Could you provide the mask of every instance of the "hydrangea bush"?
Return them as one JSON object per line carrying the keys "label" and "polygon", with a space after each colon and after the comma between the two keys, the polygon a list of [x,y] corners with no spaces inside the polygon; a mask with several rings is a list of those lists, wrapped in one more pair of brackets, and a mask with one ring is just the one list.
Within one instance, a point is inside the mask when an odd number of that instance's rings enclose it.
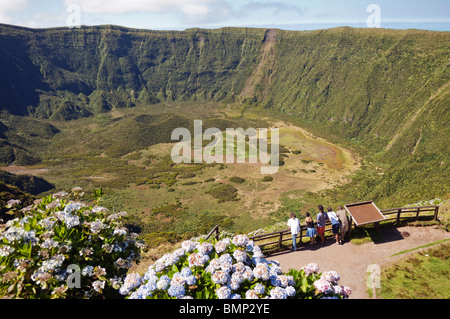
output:
{"label": "hydrangea bush", "polygon": [[180,248],[156,261],[143,276],[136,273],[128,273],[133,263],[138,262],[144,245],[137,240],[137,234],[130,234],[120,221],[126,212],[112,213],[97,203],[89,206],[79,200],[81,189],[75,188],[72,193],[76,201],[67,200],[69,193],[61,192],[37,201],[32,205],[20,209],[20,201],[11,200],[8,204],[17,217],[0,226],[0,295],[21,298],[119,298],[142,299],[153,298],[242,299],[330,298],[347,298],[351,292],[349,288],[338,285],[339,276],[334,270],[320,273],[317,264],[310,264],[298,270],[292,269],[284,275],[278,262],[265,259],[259,247],[245,235],[234,235],[216,240],[208,241],[201,237],[183,242]]}
{"label": "hydrangea bush", "polygon": [[226,238],[209,242],[202,239],[184,241],[180,248],[171,253],[165,255],[151,265],[143,276],[136,273],[130,273],[125,279],[124,283],[119,292],[127,298],[134,299],[270,299],[304,298],[347,298],[351,292],[349,288],[338,285],[339,275],[334,271],[319,273],[319,267],[315,264],[310,264],[298,270],[291,269],[287,274],[283,274],[278,262],[265,259],[259,247],[245,235],[238,235],[231,238]]}
{"label": "hydrangea bush", "polygon": [[0,228],[0,293],[11,297],[24,298],[109,298],[120,297],[118,290],[122,285],[127,273],[133,262],[138,262],[143,245],[136,240],[137,234],[130,234],[120,221],[126,212],[110,214],[106,208],[98,206],[98,202],[90,206],[78,201],[81,189],[76,187],[71,194],[78,200],[74,201],[67,200],[69,193],[61,192],[36,201],[33,205],[18,210],[20,203],[16,201],[9,201],[9,207],[17,211],[17,216],[22,216],[9,221]]}

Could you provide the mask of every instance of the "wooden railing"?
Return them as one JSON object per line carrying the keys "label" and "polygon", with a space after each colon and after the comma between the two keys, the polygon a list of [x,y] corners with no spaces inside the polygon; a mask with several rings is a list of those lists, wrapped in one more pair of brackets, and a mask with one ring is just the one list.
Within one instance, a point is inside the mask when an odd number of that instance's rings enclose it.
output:
{"label": "wooden railing", "polygon": [[[382,214],[386,216],[386,215],[390,215],[395,214],[395,217],[391,218],[386,218],[386,220],[395,220],[395,224],[398,225],[401,218],[406,219],[414,219],[418,220],[421,213],[427,212],[431,212],[434,214],[427,214],[426,217],[433,216],[433,219],[436,220],[438,219],[439,206],[423,206],[411,207],[397,208],[381,210]],[[413,216],[404,216],[407,214]],[[403,217],[400,215],[404,215]]]}
{"label": "wooden railing", "polygon": [[[395,225],[399,225],[400,219],[409,220],[413,219],[418,220],[420,215],[426,218],[431,217],[435,220],[438,220],[439,206],[419,206],[417,207],[409,207],[397,208],[381,210],[381,212],[384,216],[393,215],[395,216],[393,217],[386,218],[385,221],[395,220]],[[259,247],[274,245],[273,250],[283,250],[283,242],[292,241],[292,236],[289,228],[280,231],[259,235],[249,237],[249,239],[254,241]],[[305,225],[300,225],[300,231],[297,237],[298,238],[301,246],[303,237],[305,237],[307,229]],[[207,239],[214,235],[218,240],[219,232],[219,227],[217,224],[207,236]],[[331,224],[328,220],[326,224],[324,237],[328,233],[332,234]],[[353,223],[349,223],[350,226]]]}
{"label": "wooden railing", "polygon": [[218,241],[219,237],[219,233],[220,233],[219,229],[219,225],[217,225],[207,234],[206,239],[207,241],[214,233],[214,236]]}
{"label": "wooden railing", "polygon": [[[259,235],[249,237],[249,239],[254,241],[257,245],[261,247],[265,246],[276,245],[270,250],[283,250],[283,242],[292,242],[292,237],[290,229],[286,229],[284,230],[278,231],[270,233]],[[297,238],[302,245],[302,240],[306,235],[307,229],[306,225],[300,225],[300,231]],[[324,236],[327,236],[327,233],[332,233],[331,222],[327,221],[325,227]],[[276,240],[267,242],[267,240],[274,239],[272,238],[276,238]]]}

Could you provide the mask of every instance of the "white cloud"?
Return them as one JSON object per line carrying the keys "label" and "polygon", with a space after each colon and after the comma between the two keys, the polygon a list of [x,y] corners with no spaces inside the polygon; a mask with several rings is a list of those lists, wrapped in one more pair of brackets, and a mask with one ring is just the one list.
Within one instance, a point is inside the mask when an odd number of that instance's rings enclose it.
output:
{"label": "white cloud", "polygon": [[177,16],[180,21],[185,24],[196,25],[211,23],[218,24],[223,23],[231,19],[254,18],[258,20],[265,19],[276,16],[280,19],[286,17],[297,17],[305,15],[305,9],[282,1],[242,1],[242,8],[233,8],[231,0],[65,0],[66,4],[71,3],[75,3],[80,5],[82,12],[89,14],[124,14],[129,13],[144,12],[152,14],[171,14]]}
{"label": "white cloud", "polygon": [[65,14],[58,14],[47,12],[42,12],[34,14],[29,20],[28,20],[23,24],[26,26],[32,28],[40,28],[52,26],[67,26],[67,19]]}
{"label": "white cloud", "polygon": [[28,5],[28,0],[1,0],[0,3],[0,23],[12,23],[13,21],[12,17],[10,15],[11,12],[25,9]]}
{"label": "white cloud", "polygon": [[169,13],[178,12],[181,10],[191,11],[192,10],[197,11],[191,13],[204,12],[207,8],[215,5],[220,2],[225,2],[221,0],[140,0],[129,0],[125,1],[121,0],[66,0],[66,3],[79,3],[83,11],[89,13],[123,14],[124,13],[144,11],[151,13]]}
{"label": "white cloud", "polygon": [[121,0],[65,0],[65,4],[75,3],[80,5],[82,12],[94,14],[120,14],[140,12],[145,12],[153,14],[174,14],[180,17],[180,19],[186,22],[205,23],[225,19],[230,15],[232,11],[231,7],[226,0],[129,0],[125,1]]}
{"label": "white cloud", "polygon": [[[299,17],[305,15],[305,9],[289,1],[267,0],[144,0],[57,0],[45,2],[41,7],[35,5],[30,8],[30,4],[35,0],[0,0],[0,23],[18,24],[32,27],[67,26],[67,20],[70,14],[66,9],[72,4],[79,8],[79,12],[81,24],[120,24],[132,26],[136,24],[146,27],[150,24],[159,26],[182,27],[209,25],[222,25],[235,24],[240,21],[244,20],[251,24],[273,21],[274,17],[279,21],[298,21]],[[52,8],[50,3],[58,4]]]}
{"label": "white cloud", "polygon": [[271,1],[267,2],[257,1],[251,1],[244,4],[240,10],[239,13],[243,15],[260,12],[267,12],[273,15],[279,15],[285,13],[291,13],[297,15],[304,15],[307,10],[296,5],[286,3],[282,1]]}
{"label": "white cloud", "polygon": [[216,23],[228,19],[232,14],[232,10],[231,6],[227,3],[223,1],[219,0],[215,1],[204,1],[205,3],[186,3],[181,6],[182,17],[185,22],[192,24],[200,24],[214,22]]}
{"label": "white cloud", "polygon": [[28,4],[28,0],[4,0],[0,1],[0,12],[4,12],[18,10],[24,9]]}

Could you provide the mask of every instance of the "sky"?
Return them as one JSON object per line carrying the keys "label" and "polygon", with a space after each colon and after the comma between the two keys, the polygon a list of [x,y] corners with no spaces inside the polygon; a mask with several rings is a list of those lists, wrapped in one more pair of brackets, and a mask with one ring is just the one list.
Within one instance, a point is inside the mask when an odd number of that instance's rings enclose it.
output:
{"label": "sky", "polygon": [[284,29],[291,30],[307,30],[341,26],[406,29],[411,28],[450,31],[450,0],[430,0],[426,1],[410,0],[299,0],[0,0],[0,23],[10,24],[36,28],[113,24],[127,27],[158,30],[182,30],[193,27],[208,28],[216,28],[228,26],[241,26]]}

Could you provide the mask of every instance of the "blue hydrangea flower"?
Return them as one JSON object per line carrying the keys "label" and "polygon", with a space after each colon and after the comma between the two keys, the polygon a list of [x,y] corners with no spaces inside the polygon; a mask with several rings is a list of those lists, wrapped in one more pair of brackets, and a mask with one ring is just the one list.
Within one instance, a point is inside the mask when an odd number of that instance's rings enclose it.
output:
{"label": "blue hydrangea flower", "polygon": [[222,285],[226,284],[230,279],[230,275],[227,273],[223,271],[216,271],[212,276],[211,278],[214,283]]}
{"label": "blue hydrangea flower", "polygon": [[239,289],[240,287],[240,282],[239,282],[234,279],[232,279],[228,286],[229,286],[229,288],[233,291],[235,291]]}
{"label": "blue hydrangea flower", "polygon": [[148,280],[156,278],[156,280],[158,279],[156,275],[156,271],[154,269],[150,269],[144,274],[143,278],[145,281],[149,281]]}
{"label": "blue hydrangea flower", "polygon": [[180,298],[184,296],[185,294],[185,289],[184,285],[179,285],[175,284],[177,285],[171,285],[167,291],[169,295],[173,297]]}
{"label": "blue hydrangea flower", "polygon": [[256,266],[253,270],[253,274],[255,278],[264,280],[268,280],[270,276],[268,264],[260,263],[256,265]]}
{"label": "blue hydrangea flower", "polygon": [[186,251],[184,252],[189,252],[195,249],[196,247],[196,242],[190,240],[186,240],[188,241],[185,241],[181,244],[183,249]]}
{"label": "blue hydrangea flower", "polygon": [[279,277],[277,276],[272,276],[270,277],[271,285],[276,287],[277,286],[281,286],[281,281]]}
{"label": "blue hydrangea flower", "polygon": [[231,296],[231,291],[229,287],[224,286],[220,288],[216,291],[216,292],[217,297],[220,299],[229,299]]}
{"label": "blue hydrangea flower", "polygon": [[129,273],[125,279],[123,286],[120,288],[119,293],[123,295],[127,295],[131,290],[137,287],[141,284],[142,280],[139,274],[135,273]]}
{"label": "blue hydrangea flower", "polygon": [[212,244],[207,242],[203,242],[203,243],[197,245],[197,250],[201,255],[210,254],[212,251],[214,247]]}
{"label": "blue hydrangea flower", "polygon": [[233,237],[232,242],[234,244],[237,246],[246,247],[247,244],[249,240],[247,236],[245,235],[241,235],[241,234]]}
{"label": "blue hydrangea flower", "polygon": [[281,287],[275,287],[270,291],[270,295],[271,299],[286,299],[287,297],[287,293],[285,289]]}
{"label": "blue hydrangea flower", "polygon": [[192,271],[191,268],[187,267],[185,267],[180,271],[182,272],[180,272],[182,276],[187,277],[192,275]]}
{"label": "blue hydrangea flower", "polygon": [[243,273],[235,272],[234,272],[231,277],[231,280],[237,282],[239,284],[241,284],[245,279],[243,275],[241,274]]}
{"label": "blue hydrangea flower", "polygon": [[197,283],[197,279],[194,275],[191,275],[186,277],[185,276],[186,284],[190,286],[192,285],[195,285]]}
{"label": "blue hydrangea flower", "polygon": [[230,254],[226,253],[227,254],[224,254],[219,257],[219,261],[222,263],[233,263],[233,259]]}
{"label": "blue hydrangea flower", "polygon": [[158,281],[156,285],[157,289],[162,290],[163,290],[167,289],[171,281],[171,280],[167,275],[163,275]]}
{"label": "blue hydrangea flower", "polygon": [[245,295],[246,297],[246,299],[259,299],[259,297],[256,292],[255,290],[249,289],[251,290],[247,290]]}
{"label": "blue hydrangea flower", "polygon": [[226,238],[216,243],[215,247],[216,253],[220,254],[221,253],[227,250],[229,243],[230,245],[231,240],[228,238]]}
{"label": "blue hydrangea flower", "polygon": [[265,286],[259,283],[257,285],[256,284],[254,288],[253,288],[256,293],[260,294],[264,294],[265,290]]}
{"label": "blue hydrangea flower", "polygon": [[154,291],[155,289],[156,291],[156,280],[150,280],[143,286],[141,287],[144,287],[146,291],[150,293]]}
{"label": "blue hydrangea flower", "polygon": [[247,258],[247,253],[241,250],[236,250],[233,254],[234,259],[238,262],[245,262]]}
{"label": "blue hydrangea flower", "polygon": [[289,286],[285,288],[285,290],[287,294],[288,298],[289,297],[295,296],[296,292],[295,288],[291,286]]}

